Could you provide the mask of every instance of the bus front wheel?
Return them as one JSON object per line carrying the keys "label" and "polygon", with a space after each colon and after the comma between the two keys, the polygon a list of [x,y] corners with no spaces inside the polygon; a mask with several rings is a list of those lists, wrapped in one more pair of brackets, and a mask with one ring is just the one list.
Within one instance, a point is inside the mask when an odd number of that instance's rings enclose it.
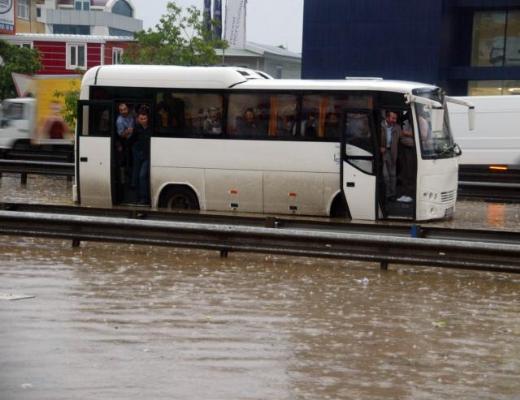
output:
{"label": "bus front wheel", "polygon": [[168,209],[173,210],[200,210],[199,203],[197,197],[193,191],[189,188],[182,186],[173,186],[167,188],[161,196],[159,207]]}

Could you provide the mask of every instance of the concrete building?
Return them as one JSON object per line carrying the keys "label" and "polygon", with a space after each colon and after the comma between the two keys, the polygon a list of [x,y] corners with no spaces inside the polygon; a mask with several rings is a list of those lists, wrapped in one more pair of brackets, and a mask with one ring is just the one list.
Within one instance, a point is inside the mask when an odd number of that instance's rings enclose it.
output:
{"label": "concrete building", "polygon": [[264,71],[275,78],[283,79],[299,79],[301,76],[301,55],[279,47],[247,42],[245,48],[230,47],[223,52],[217,49],[217,53],[222,59],[222,65],[242,66],[256,70]]}
{"label": "concrete building", "polygon": [[305,0],[304,7],[303,56],[302,74],[304,78],[343,78],[347,76],[377,76],[392,79],[404,79],[439,84],[452,95],[488,95],[520,93],[520,0],[309,0]]}
{"label": "concrete building", "polygon": [[134,32],[141,30],[143,25],[141,20],[135,18],[135,9],[131,0],[16,0],[16,33],[39,33],[72,34],[106,36],[132,36]]}

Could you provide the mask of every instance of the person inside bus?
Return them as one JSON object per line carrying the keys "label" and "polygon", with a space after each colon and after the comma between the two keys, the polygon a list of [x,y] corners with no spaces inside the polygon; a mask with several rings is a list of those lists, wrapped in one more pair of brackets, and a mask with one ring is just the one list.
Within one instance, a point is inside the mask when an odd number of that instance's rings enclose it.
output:
{"label": "person inside bus", "polygon": [[247,108],[244,113],[242,118],[237,125],[238,129],[238,135],[248,137],[253,136],[258,136],[261,134],[260,130],[260,126],[255,114],[252,108]]}
{"label": "person inside bus", "polygon": [[329,112],[331,113],[327,113],[325,123],[325,134],[327,138],[332,139],[339,139],[341,136],[340,122],[338,114],[333,112]]}
{"label": "person inside bus", "polygon": [[389,110],[385,111],[385,118],[381,124],[380,150],[383,167],[383,175],[385,186],[385,192],[387,200],[394,200],[396,195],[396,165],[398,150],[399,139],[401,135],[401,129],[397,122],[397,113]]}
{"label": "person inside bus", "polygon": [[127,176],[131,176],[131,164],[132,166],[131,145],[132,137],[135,123],[134,118],[130,113],[128,105],[125,103],[120,103],[118,107],[119,114],[116,120],[116,128],[118,139],[116,142],[116,148],[120,165],[124,169],[121,175],[122,181],[126,180]]}
{"label": "person inside bus", "polygon": [[141,109],[138,114],[134,131],[134,139],[132,147],[133,165],[133,169],[132,182],[137,191],[137,203],[145,205],[150,204],[149,185],[150,163],[150,149],[151,129],[149,125],[149,116],[145,109]]}
{"label": "person inside bus", "polygon": [[412,201],[415,196],[416,180],[417,162],[413,130],[410,115],[410,110],[403,117],[403,126],[401,130],[401,134],[399,139],[398,152],[398,166],[401,196],[396,201],[408,203]]}
{"label": "person inside bus", "polygon": [[282,137],[286,137],[295,136],[296,132],[296,123],[295,116],[293,115],[285,115],[280,118],[277,131],[278,136]]}
{"label": "person inside bus", "polygon": [[302,136],[307,137],[317,137],[318,131],[318,123],[317,116],[316,118],[317,113],[313,111],[309,111],[306,118],[302,123]]}
{"label": "person inside bus", "polygon": [[168,131],[169,119],[169,115],[168,108],[165,102],[163,101],[162,101],[157,104],[156,111],[157,115],[156,122],[157,129],[159,133],[165,133]]}
{"label": "person inside bus", "polygon": [[220,135],[222,132],[222,122],[221,117],[219,111],[216,107],[210,107],[208,111],[208,115],[203,124],[203,133],[207,135]]}

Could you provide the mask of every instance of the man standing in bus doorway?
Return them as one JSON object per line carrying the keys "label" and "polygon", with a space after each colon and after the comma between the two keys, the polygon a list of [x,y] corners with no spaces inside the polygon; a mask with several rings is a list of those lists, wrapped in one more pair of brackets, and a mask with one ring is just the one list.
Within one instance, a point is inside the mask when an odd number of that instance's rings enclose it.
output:
{"label": "man standing in bus doorway", "polygon": [[132,148],[133,161],[132,180],[133,185],[137,188],[137,204],[148,205],[150,204],[149,186],[150,176],[150,149],[151,129],[149,125],[149,119],[147,111],[143,110],[139,111],[136,122],[136,125],[133,133],[134,137]]}
{"label": "man standing in bus doorway", "polygon": [[386,198],[394,201],[396,194],[396,165],[398,149],[399,138],[401,135],[401,129],[397,122],[397,113],[387,110],[385,114],[385,120],[382,122],[380,151],[381,153],[383,168],[383,174],[385,185]]}
{"label": "man standing in bus doorway", "polygon": [[128,177],[132,176],[131,171],[131,141],[134,128],[134,117],[129,114],[129,110],[127,104],[121,103],[118,108],[119,112],[119,116],[117,117],[116,124],[117,133],[119,138],[116,149],[118,154],[119,164],[123,169],[121,176],[122,184],[126,181]]}

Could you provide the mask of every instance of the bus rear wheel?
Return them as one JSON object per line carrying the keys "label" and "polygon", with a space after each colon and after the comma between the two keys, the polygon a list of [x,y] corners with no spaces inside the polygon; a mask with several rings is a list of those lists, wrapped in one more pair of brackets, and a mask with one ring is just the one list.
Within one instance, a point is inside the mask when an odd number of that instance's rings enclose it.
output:
{"label": "bus rear wheel", "polygon": [[168,187],[161,197],[160,207],[172,210],[198,210],[200,209],[198,200],[194,192],[190,189],[185,187],[180,186],[178,187]]}

